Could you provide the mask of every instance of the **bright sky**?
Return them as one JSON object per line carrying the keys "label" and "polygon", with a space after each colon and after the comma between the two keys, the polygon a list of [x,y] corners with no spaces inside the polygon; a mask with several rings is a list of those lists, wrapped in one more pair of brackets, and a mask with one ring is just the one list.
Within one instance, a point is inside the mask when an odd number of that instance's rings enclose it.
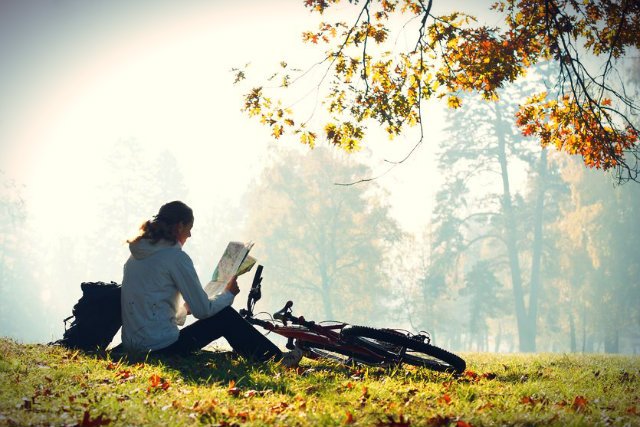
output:
{"label": "bright sky", "polygon": [[[0,169],[25,187],[24,196],[36,223],[49,230],[54,228],[65,235],[83,231],[92,219],[88,200],[118,196],[95,192],[95,178],[103,169],[106,152],[118,141],[132,139],[156,152],[166,148],[177,158],[190,191],[194,208],[211,206],[211,196],[232,199],[242,193],[249,179],[263,167],[268,144],[273,144],[267,130],[239,112],[242,101],[238,89],[233,87],[231,68],[251,61],[253,69],[274,66],[282,59],[296,60],[298,67],[315,63],[323,52],[301,47],[300,32],[316,27],[317,16],[307,13],[300,0],[179,0],[121,0],[99,1],[69,0],[2,0],[0,7],[0,93]],[[406,228],[418,231],[428,219],[430,198],[439,184],[430,155],[442,123],[436,110],[432,124],[427,124],[427,142],[407,162],[378,181],[390,190],[395,214]],[[373,141],[375,173],[385,172],[382,158],[398,160],[413,146],[415,135],[391,143]],[[486,2],[469,1],[475,8],[488,6]],[[63,212],[51,206],[69,206]],[[229,182],[230,175],[237,178],[235,185]],[[358,158],[370,157],[365,151]]]}
{"label": "bright sky", "polygon": [[[315,28],[319,19],[304,8],[302,0],[0,0],[0,170],[21,185],[34,237],[45,247],[56,248],[69,237],[89,246],[100,200],[113,200],[121,195],[103,188],[101,176],[108,170],[105,160],[116,143],[132,139],[152,153],[168,150],[177,160],[190,192],[185,198],[199,214],[219,202],[238,204],[250,180],[266,166],[268,149],[276,144],[265,127],[241,113],[241,91],[232,85],[231,68],[250,62],[257,82],[283,59],[303,69],[322,59],[323,50],[302,45],[300,33]],[[407,161],[376,181],[389,191],[393,214],[406,230],[421,233],[429,221],[432,199],[441,182],[433,162],[432,148],[437,145],[444,122],[441,108],[427,107],[424,143]],[[376,175],[388,170],[383,160],[400,160],[416,144],[416,133],[389,142],[383,134],[366,141],[373,150],[357,154],[357,159],[370,162]],[[66,283],[42,282],[41,297],[47,300],[69,284],[83,279],[65,278]],[[336,7],[337,20],[353,20],[349,3]],[[488,1],[466,0],[465,9],[475,12],[488,8]],[[119,264],[108,277],[118,280]],[[295,140],[277,142],[301,148]],[[450,3],[438,2],[434,6],[451,7]],[[61,299],[60,311],[70,303]],[[148,207],[151,216],[159,206]]]}

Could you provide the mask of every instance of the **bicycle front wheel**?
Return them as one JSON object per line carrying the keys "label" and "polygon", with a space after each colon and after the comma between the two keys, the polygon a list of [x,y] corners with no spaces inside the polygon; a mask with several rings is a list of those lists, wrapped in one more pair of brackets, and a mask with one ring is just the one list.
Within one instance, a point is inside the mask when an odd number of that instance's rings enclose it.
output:
{"label": "bicycle front wheel", "polygon": [[384,329],[379,329],[361,326],[348,326],[342,329],[342,334],[347,337],[358,338],[374,347],[385,349],[388,353],[392,354],[396,361],[422,367],[441,372],[450,372],[458,374],[462,373],[466,368],[466,362],[461,358],[454,354],[440,348],[412,338],[396,331]]}

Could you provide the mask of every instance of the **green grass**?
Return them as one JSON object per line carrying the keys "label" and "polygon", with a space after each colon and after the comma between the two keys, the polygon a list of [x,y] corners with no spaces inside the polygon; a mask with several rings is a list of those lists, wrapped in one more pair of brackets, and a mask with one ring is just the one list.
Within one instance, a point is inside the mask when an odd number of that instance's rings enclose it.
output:
{"label": "green grass", "polygon": [[461,354],[468,362],[468,372],[459,378],[411,367],[380,368],[350,367],[304,359],[300,369],[288,370],[272,363],[254,364],[226,353],[202,352],[192,357],[137,361],[113,360],[107,356],[91,356],[57,347],[20,344],[0,338],[0,425],[77,425],[81,426],[154,425],[188,426],[197,425],[288,425],[424,426],[555,425],[559,426],[640,425],[640,357],[538,354],[526,355]]}

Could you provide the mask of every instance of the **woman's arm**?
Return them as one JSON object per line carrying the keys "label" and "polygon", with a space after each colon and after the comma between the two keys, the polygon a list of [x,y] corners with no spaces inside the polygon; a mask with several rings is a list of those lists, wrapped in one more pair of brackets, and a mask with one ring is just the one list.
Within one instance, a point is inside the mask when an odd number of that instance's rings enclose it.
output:
{"label": "woman's arm", "polygon": [[[223,291],[209,298],[201,284],[194,267],[191,259],[185,252],[180,251],[175,264],[171,270],[172,277],[189,308],[191,312],[196,318],[201,319],[213,316],[226,307],[232,304],[235,296],[233,292],[233,287],[227,285]],[[237,282],[235,286],[237,289]]]}

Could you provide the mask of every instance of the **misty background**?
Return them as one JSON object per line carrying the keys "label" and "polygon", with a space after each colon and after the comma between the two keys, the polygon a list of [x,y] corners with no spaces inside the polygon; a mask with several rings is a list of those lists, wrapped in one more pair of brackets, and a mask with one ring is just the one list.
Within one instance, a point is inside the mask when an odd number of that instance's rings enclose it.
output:
{"label": "misty background", "polygon": [[[272,142],[267,130],[241,113],[242,91],[234,86],[232,68],[250,62],[254,70],[270,70],[282,59],[296,60],[298,66],[310,65],[322,58],[322,51],[300,44],[300,33],[318,24],[299,1],[135,1],[85,2],[77,0],[26,1],[6,0],[0,3],[0,178],[0,334],[24,342],[47,342],[61,337],[83,281],[120,281],[128,250],[125,240],[165,202],[178,199],[195,208],[195,224],[186,249],[205,284],[229,240],[254,240],[253,254],[264,267],[263,296],[256,311],[274,312],[292,298],[295,313],[314,320],[332,320],[429,332],[437,345],[455,351],[640,352],[640,184],[615,185],[607,174],[585,168],[580,159],[541,148],[534,140],[523,138],[512,125],[518,102],[541,87],[554,70],[544,63],[525,80],[503,90],[500,103],[490,104],[469,95],[460,110],[449,110],[435,103],[425,106],[425,142],[403,163],[391,169],[386,161],[403,159],[418,139],[417,132],[389,142],[381,132],[362,152],[350,156],[320,144],[312,152],[293,139]],[[629,92],[638,94],[640,70],[637,52],[622,63],[621,74]],[[469,0],[455,6],[497,24],[485,11],[489,3]],[[233,304],[243,308],[253,271],[239,280],[242,291]],[[353,185],[335,185],[378,176],[374,181]]]}

